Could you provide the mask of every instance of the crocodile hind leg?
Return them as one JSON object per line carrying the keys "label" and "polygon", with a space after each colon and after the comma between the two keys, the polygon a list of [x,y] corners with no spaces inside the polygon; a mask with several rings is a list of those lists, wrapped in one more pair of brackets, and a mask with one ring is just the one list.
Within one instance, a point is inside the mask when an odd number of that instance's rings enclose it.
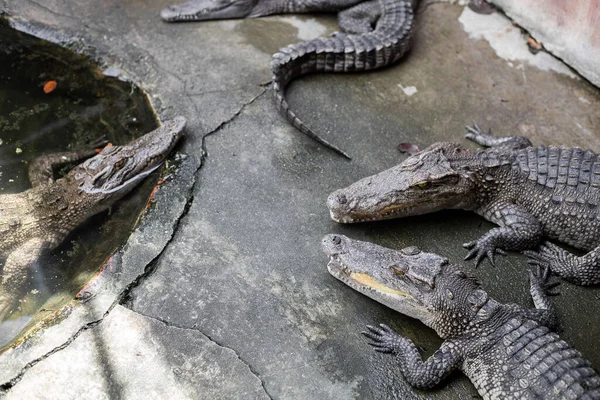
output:
{"label": "crocodile hind leg", "polygon": [[526,251],[525,253],[529,258],[530,264],[549,268],[552,272],[569,281],[579,285],[591,285],[600,283],[600,246],[582,256],[578,257],[550,242],[546,242],[539,246],[538,252],[532,251]]}
{"label": "crocodile hind leg", "polygon": [[378,0],[372,0],[370,1],[366,1],[348,9],[342,11],[338,13],[338,23],[344,32],[354,34],[358,34],[370,32],[374,29],[374,25],[381,15],[381,7]]}
{"label": "crocodile hind leg", "polygon": [[13,312],[16,306],[23,287],[26,283],[29,266],[36,262],[44,250],[49,247],[49,243],[39,238],[34,238],[21,245],[9,255],[3,268],[2,275],[0,293],[0,321],[4,320],[9,315]]}
{"label": "crocodile hind leg", "polygon": [[375,327],[367,325],[369,332],[362,332],[364,336],[371,340],[370,344],[378,352],[395,354],[399,363],[402,373],[408,382],[413,386],[419,388],[432,388],[438,384],[453,371],[459,367],[463,359],[459,346],[454,345],[449,345],[449,341],[442,343],[441,347],[431,356],[424,362],[415,344],[409,339],[396,333],[387,325],[381,323],[380,327]]}
{"label": "crocodile hind leg", "polygon": [[493,136],[490,129],[485,134],[477,124],[474,124],[470,127],[465,127],[468,132],[464,137],[486,147],[505,148],[505,149],[516,150],[531,147],[532,145],[531,141],[527,138],[523,136]]}

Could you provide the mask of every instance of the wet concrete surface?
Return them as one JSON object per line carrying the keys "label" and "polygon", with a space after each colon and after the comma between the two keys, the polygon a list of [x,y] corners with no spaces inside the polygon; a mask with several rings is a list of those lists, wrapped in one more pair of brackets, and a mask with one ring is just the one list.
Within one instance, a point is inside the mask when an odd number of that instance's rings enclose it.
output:
{"label": "wet concrete surface", "polygon": [[[460,244],[485,234],[493,225],[472,214],[456,211],[386,222],[346,226],[331,222],[324,200],[331,191],[393,165],[405,158],[395,150],[399,142],[411,142],[423,147],[440,140],[462,141],[463,126],[475,121],[499,134],[517,132],[528,135],[535,143],[577,145],[599,151],[600,92],[583,80],[534,68],[526,62],[502,60],[485,40],[471,39],[459,19],[464,8],[445,4],[422,5],[416,18],[418,26],[412,51],[396,66],[368,74],[308,76],[292,83],[287,93],[291,106],[308,125],[354,157],[348,162],[298,133],[274,110],[268,85],[270,54],[299,35],[298,26],[331,32],[337,28],[332,17],[299,16],[292,21],[277,17],[252,20],[164,25],[157,16],[165,1],[91,2],[86,0],[50,1],[41,5],[28,1],[0,1],[0,7],[23,27],[46,25],[95,49],[100,58],[115,65],[149,92],[162,120],[179,114],[188,118],[188,134],[181,150],[189,155],[173,182],[159,193],[153,219],[136,231],[116,264],[120,286],[75,309],[72,314],[92,313],[94,317],[68,318],[38,338],[0,358],[4,366],[0,380],[9,397],[18,398],[32,385],[43,386],[48,398],[60,398],[62,381],[47,373],[68,374],[73,381],[92,381],[87,367],[52,368],[53,357],[65,363],[80,356],[123,358],[113,363],[132,362],[132,367],[112,370],[121,386],[94,391],[94,397],[142,398],[124,389],[141,382],[134,366],[143,359],[129,356],[152,345],[152,351],[159,352],[173,329],[189,330],[196,346],[180,346],[176,354],[196,361],[213,344],[232,350],[214,355],[216,366],[225,357],[244,373],[234,380],[222,379],[227,373],[216,374],[212,382],[226,393],[241,380],[251,387],[260,381],[260,391],[242,393],[237,398],[448,398],[471,398],[477,392],[461,373],[454,374],[437,391],[413,391],[396,370],[393,357],[373,353],[360,334],[366,324],[385,322],[409,337],[431,354],[441,343],[433,331],[358,294],[329,276],[320,246],[322,235],[334,232],[396,248],[415,245],[458,262],[466,255]],[[596,365],[600,367],[599,326],[597,288],[579,288],[564,282],[561,296],[554,299],[562,325],[562,335]],[[465,263],[463,269],[478,276],[491,294],[500,300],[529,305],[525,262],[522,256],[512,254],[500,260],[496,268]],[[116,321],[127,318],[165,325],[162,330],[145,330],[145,342],[122,347],[120,352],[79,352],[97,331],[107,349],[126,329]],[[157,378],[178,390],[182,398],[213,398],[203,388],[210,365],[191,362],[186,380],[175,379],[167,367]],[[166,359],[173,372],[181,360]]]}

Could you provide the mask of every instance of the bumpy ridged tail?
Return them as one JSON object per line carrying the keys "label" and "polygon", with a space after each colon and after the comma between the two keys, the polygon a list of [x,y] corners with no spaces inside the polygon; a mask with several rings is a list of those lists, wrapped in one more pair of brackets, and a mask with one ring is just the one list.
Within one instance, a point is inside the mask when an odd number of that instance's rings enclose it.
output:
{"label": "bumpy ridged tail", "polygon": [[311,138],[347,158],[351,159],[348,154],[320,137],[304,124],[289,107],[284,94],[285,88],[290,81],[302,75],[318,72],[359,72],[384,67],[398,60],[409,48],[413,30],[413,11],[409,0],[380,0],[382,12],[376,27],[372,32],[357,35],[341,34],[327,38],[320,38],[291,45],[280,49],[278,53],[274,54],[271,66],[273,74],[273,85],[276,105],[280,112],[284,114],[293,126]]}

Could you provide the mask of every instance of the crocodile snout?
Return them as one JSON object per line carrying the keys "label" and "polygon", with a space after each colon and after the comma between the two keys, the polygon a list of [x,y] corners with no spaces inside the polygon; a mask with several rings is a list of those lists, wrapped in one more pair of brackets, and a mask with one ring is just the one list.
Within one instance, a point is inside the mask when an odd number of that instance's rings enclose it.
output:
{"label": "crocodile snout", "polygon": [[342,222],[341,219],[342,215],[344,215],[347,207],[348,200],[345,194],[338,190],[330,194],[327,200],[327,206],[330,211],[331,218],[337,222]]}

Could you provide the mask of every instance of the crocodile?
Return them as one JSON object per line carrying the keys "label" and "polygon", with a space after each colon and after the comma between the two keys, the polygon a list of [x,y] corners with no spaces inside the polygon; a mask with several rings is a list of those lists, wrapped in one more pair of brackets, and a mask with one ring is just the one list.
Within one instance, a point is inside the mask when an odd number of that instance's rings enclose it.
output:
{"label": "crocodile", "polygon": [[339,24],[344,33],[336,32],[333,36],[306,41],[284,47],[274,54],[271,64],[273,88],[276,106],[293,126],[314,140],[349,159],[348,154],[319,136],[297,117],[296,113],[291,110],[285,98],[285,88],[290,81],[302,75],[321,72],[361,72],[383,67],[392,64],[401,58],[409,48],[413,31],[413,6],[410,0],[372,0],[368,1],[356,0],[194,0],[181,4],[171,6],[161,11],[161,18],[166,21],[199,21],[236,18],[253,18],[282,13],[337,12]]}
{"label": "crocodile", "polygon": [[484,399],[600,399],[600,377],[587,360],[554,332],[557,325],[556,315],[547,295],[556,283],[549,283],[549,269],[534,267],[530,272],[530,291],[535,308],[527,308],[514,304],[503,304],[490,297],[477,281],[460,270],[459,266],[449,263],[448,259],[436,254],[424,252],[413,246],[398,251],[365,242],[350,239],[342,235],[326,235],[322,243],[323,249],[329,258],[328,269],[333,276],[357,291],[405,315],[419,320],[436,331],[444,341],[431,357],[424,361],[413,341],[397,333],[386,325],[368,326],[364,334],[376,351],[395,355],[401,372],[409,384],[420,389],[433,389],[453,371],[460,370],[469,378]]}
{"label": "crocodile", "polygon": [[[333,192],[326,200],[332,220],[342,223],[379,220],[424,214],[444,209],[461,209],[473,211],[499,226],[492,229],[480,238],[462,245],[470,251],[465,259],[475,258],[477,266],[487,257],[493,266],[496,254],[505,254],[505,250],[526,252],[530,264],[548,267],[554,273],[576,284],[587,285],[600,283],[600,157],[589,150],[548,146],[533,147],[527,138],[520,136],[492,136],[475,125],[468,128],[467,138],[490,148],[472,151],[456,143],[436,143],[389,169],[358,181],[348,187]],[[548,241],[543,241],[544,237],[570,245],[587,253],[577,256]]]}
{"label": "crocodile", "polygon": [[[37,262],[43,252],[52,250],[62,243],[72,230],[92,216],[109,208],[161,165],[182,135],[186,122],[185,118],[177,117],[166,122],[158,128],[122,146],[107,146],[97,154],[95,150],[54,153],[39,157],[30,164],[28,172],[32,188],[20,193],[0,195],[0,255],[7,257],[2,269],[0,292],[0,322],[14,312],[21,290],[26,284],[29,268]],[[53,168],[61,164],[81,162],[63,177],[55,180],[53,176]]]}

